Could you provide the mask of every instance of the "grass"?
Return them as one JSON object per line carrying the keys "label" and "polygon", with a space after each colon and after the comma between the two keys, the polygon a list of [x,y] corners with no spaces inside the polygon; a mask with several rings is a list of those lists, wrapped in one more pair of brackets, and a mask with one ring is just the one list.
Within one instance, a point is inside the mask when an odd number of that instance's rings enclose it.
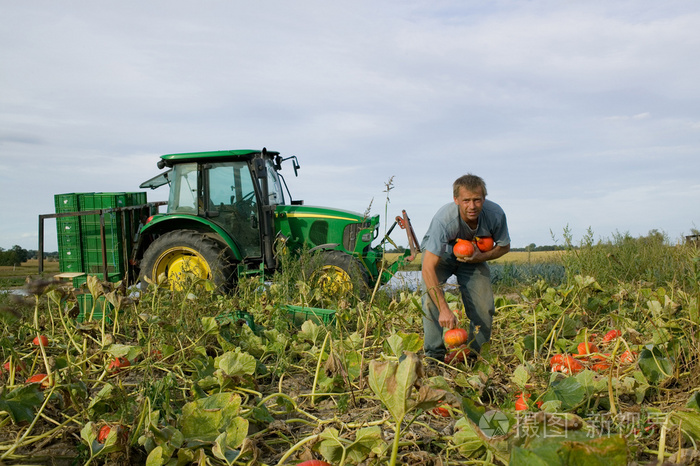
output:
{"label": "grass", "polygon": [[[10,288],[22,286],[26,281],[27,277],[34,279],[39,277],[38,270],[38,260],[32,259],[17,267],[9,266],[0,266],[0,289],[5,288]],[[44,273],[50,275],[56,275],[59,271],[59,263],[56,261],[44,261]]]}

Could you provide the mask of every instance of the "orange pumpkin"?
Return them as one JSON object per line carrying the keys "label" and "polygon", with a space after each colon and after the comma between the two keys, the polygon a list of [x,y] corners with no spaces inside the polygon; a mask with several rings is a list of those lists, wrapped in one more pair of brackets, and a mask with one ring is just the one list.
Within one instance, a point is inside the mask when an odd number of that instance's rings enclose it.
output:
{"label": "orange pumpkin", "polygon": [[455,348],[462,345],[467,343],[468,339],[468,333],[466,329],[460,328],[453,328],[444,333],[444,341],[447,348]]}
{"label": "orange pumpkin", "polygon": [[494,248],[494,242],[493,238],[489,237],[477,237],[476,239],[476,243],[477,247],[481,252],[485,252],[489,251]]}
{"label": "orange pumpkin", "polygon": [[469,241],[459,238],[453,247],[453,251],[456,256],[461,257],[468,257],[474,254],[474,245]]}
{"label": "orange pumpkin", "polygon": [[518,411],[528,410],[527,399],[529,399],[531,395],[529,394],[520,393],[517,398],[515,404],[515,410]]}
{"label": "orange pumpkin", "polygon": [[602,343],[605,344],[610,342],[621,336],[621,332],[622,331],[613,329],[606,333],[602,340]]}
{"label": "orange pumpkin", "polygon": [[619,360],[620,364],[632,364],[636,361],[637,357],[637,353],[627,350],[620,355]]}
{"label": "orange pumpkin", "polygon": [[39,383],[41,389],[48,388],[50,385],[49,379],[47,374],[37,374],[28,378],[26,382],[28,384],[35,383]]}
{"label": "orange pumpkin", "polygon": [[117,357],[109,364],[108,369],[109,372],[117,372],[123,368],[127,367],[131,365],[128,359],[124,357]]}
{"label": "orange pumpkin", "polygon": [[446,364],[451,364],[454,362],[465,362],[467,356],[470,352],[470,348],[466,344],[462,344],[462,345],[450,350],[445,356],[444,360]]}
{"label": "orange pumpkin", "polygon": [[44,335],[39,335],[33,339],[33,344],[37,346],[41,345],[42,346],[48,346],[49,340],[48,342],[48,338]]}
{"label": "orange pumpkin", "polygon": [[596,345],[592,343],[588,342],[581,342],[578,346],[578,354],[581,355],[587,355],[593,353],[597,353],[598,349]]}
{"label": "orange pumpkin", "polygon": [[99,431],[97,441],[100,443],[104,443],[107,438],[107,437],[111,431],[111,427],[108,425],[104,425]]}

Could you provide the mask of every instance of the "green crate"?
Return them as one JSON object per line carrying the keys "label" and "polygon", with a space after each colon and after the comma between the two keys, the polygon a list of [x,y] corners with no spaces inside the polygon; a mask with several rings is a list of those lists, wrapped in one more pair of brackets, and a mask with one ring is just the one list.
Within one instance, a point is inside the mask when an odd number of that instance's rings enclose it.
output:
{"label": "green crate", "polygon": [[135,206],[145,204],[147,203],[147,194],[144,190],[143,192],[127,192],[126,195],[127,206]]}
{"label": "green crate", "polygon": [[327,309],[308,307],[289,305],[285,305],[288,314],[294,326],[299,327],[306,321],[309,320],[313,321],[314,323],[326,325],[332,324],[335,320],[336,311]]}
{"label": "green crate", "polygon": [[79,309],[79,313],[76,319],[77,322],[82,323],[90,319],[91,314],[93,321],[100,321],[104,318],[106,318],[106,323],[111,324],[112,322],[110,317],[113,307],[103,296],[98,297],[94,312],[93,309],[94,297],[89,293],[77,295]]}
{"label": "green crate", "polygon": [[253,332],[257,331],[253,316],[249,313],[245,311],[236,310],[223,313],[215,317],[215,319],[220,326],[233,323],[234,325],[240,321],[244,321]]}
{"label": "green crate", "polygon": [[[85,211],[126,207],[127,199],[126,193],[79,193],[78,198],[79,206],[81,211]],[[81,235],[98,236],[101,234],[101,223],[99,214],[81,216]],[[112,234],[121,237],[122,232],[121,225],[121,214],[114,212],[109,212],[104,214],[105,234]]]}
{"label": "green crate", "polygon": [[59,247],[59,272],[83,272],[82,252],[80,246],[73,244],[74,245]]}
{"label": "green crate", "polygon": [[127,193],[123,192],[115,192],[111,193],[79,193],[78,198],[79,206],[81,211],[91,210],[117,208],[127,206]]}
{"label": "green crate", "polygon": [[77,193],[67,193],[63,194],[57,194],[54,196],[56,213],[75,212],[79,210],[78,195]]}

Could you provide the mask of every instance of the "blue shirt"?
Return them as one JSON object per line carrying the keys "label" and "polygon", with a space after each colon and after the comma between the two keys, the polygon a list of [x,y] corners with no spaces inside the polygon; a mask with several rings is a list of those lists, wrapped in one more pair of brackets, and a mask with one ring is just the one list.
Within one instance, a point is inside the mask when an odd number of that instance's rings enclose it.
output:
{"label": "blue shirt", "polygon": [[510,244],[510,240],[505,213],[499,205],[489,200],[485,200],[478,218],[477,229],[472,229],[460,217],[457,204],[452,202],[441,207],[434,216],[426,233],[421,243],[421,250],[430,252],[441,257],[447,257],[452,255],[452,248],[457,238],[472,240],[476,237],[493,237],[495,245],[504,246]]}

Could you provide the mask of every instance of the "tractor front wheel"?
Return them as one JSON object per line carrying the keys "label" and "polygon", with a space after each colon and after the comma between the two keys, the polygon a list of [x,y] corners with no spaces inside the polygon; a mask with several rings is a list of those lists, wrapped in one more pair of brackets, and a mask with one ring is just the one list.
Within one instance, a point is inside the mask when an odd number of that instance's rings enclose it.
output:
{"label": "tractor front wheel", "polygon": [[147,286],[147,282],[160,283],[174,290],[184,290],[189,282],[201,280],[209,280],[217,289],[226,290],[232,285],[232,273],[233,267],[225,246],[205,234],[191,230],[180,230],[167,233],[157,238],[146,250],[141,261],[140,274],[142,286]]}
{"label": "tractor front wheel", "polygon": [[322,289],[325,295],[338,298],[347,297],[354,294],[359,297],[365,297],[369,290],[370,281],[368,272],[358,260],[349,254],[338,251],[323,251],[317,256],[313,258],[310,271],[311,285]]}

